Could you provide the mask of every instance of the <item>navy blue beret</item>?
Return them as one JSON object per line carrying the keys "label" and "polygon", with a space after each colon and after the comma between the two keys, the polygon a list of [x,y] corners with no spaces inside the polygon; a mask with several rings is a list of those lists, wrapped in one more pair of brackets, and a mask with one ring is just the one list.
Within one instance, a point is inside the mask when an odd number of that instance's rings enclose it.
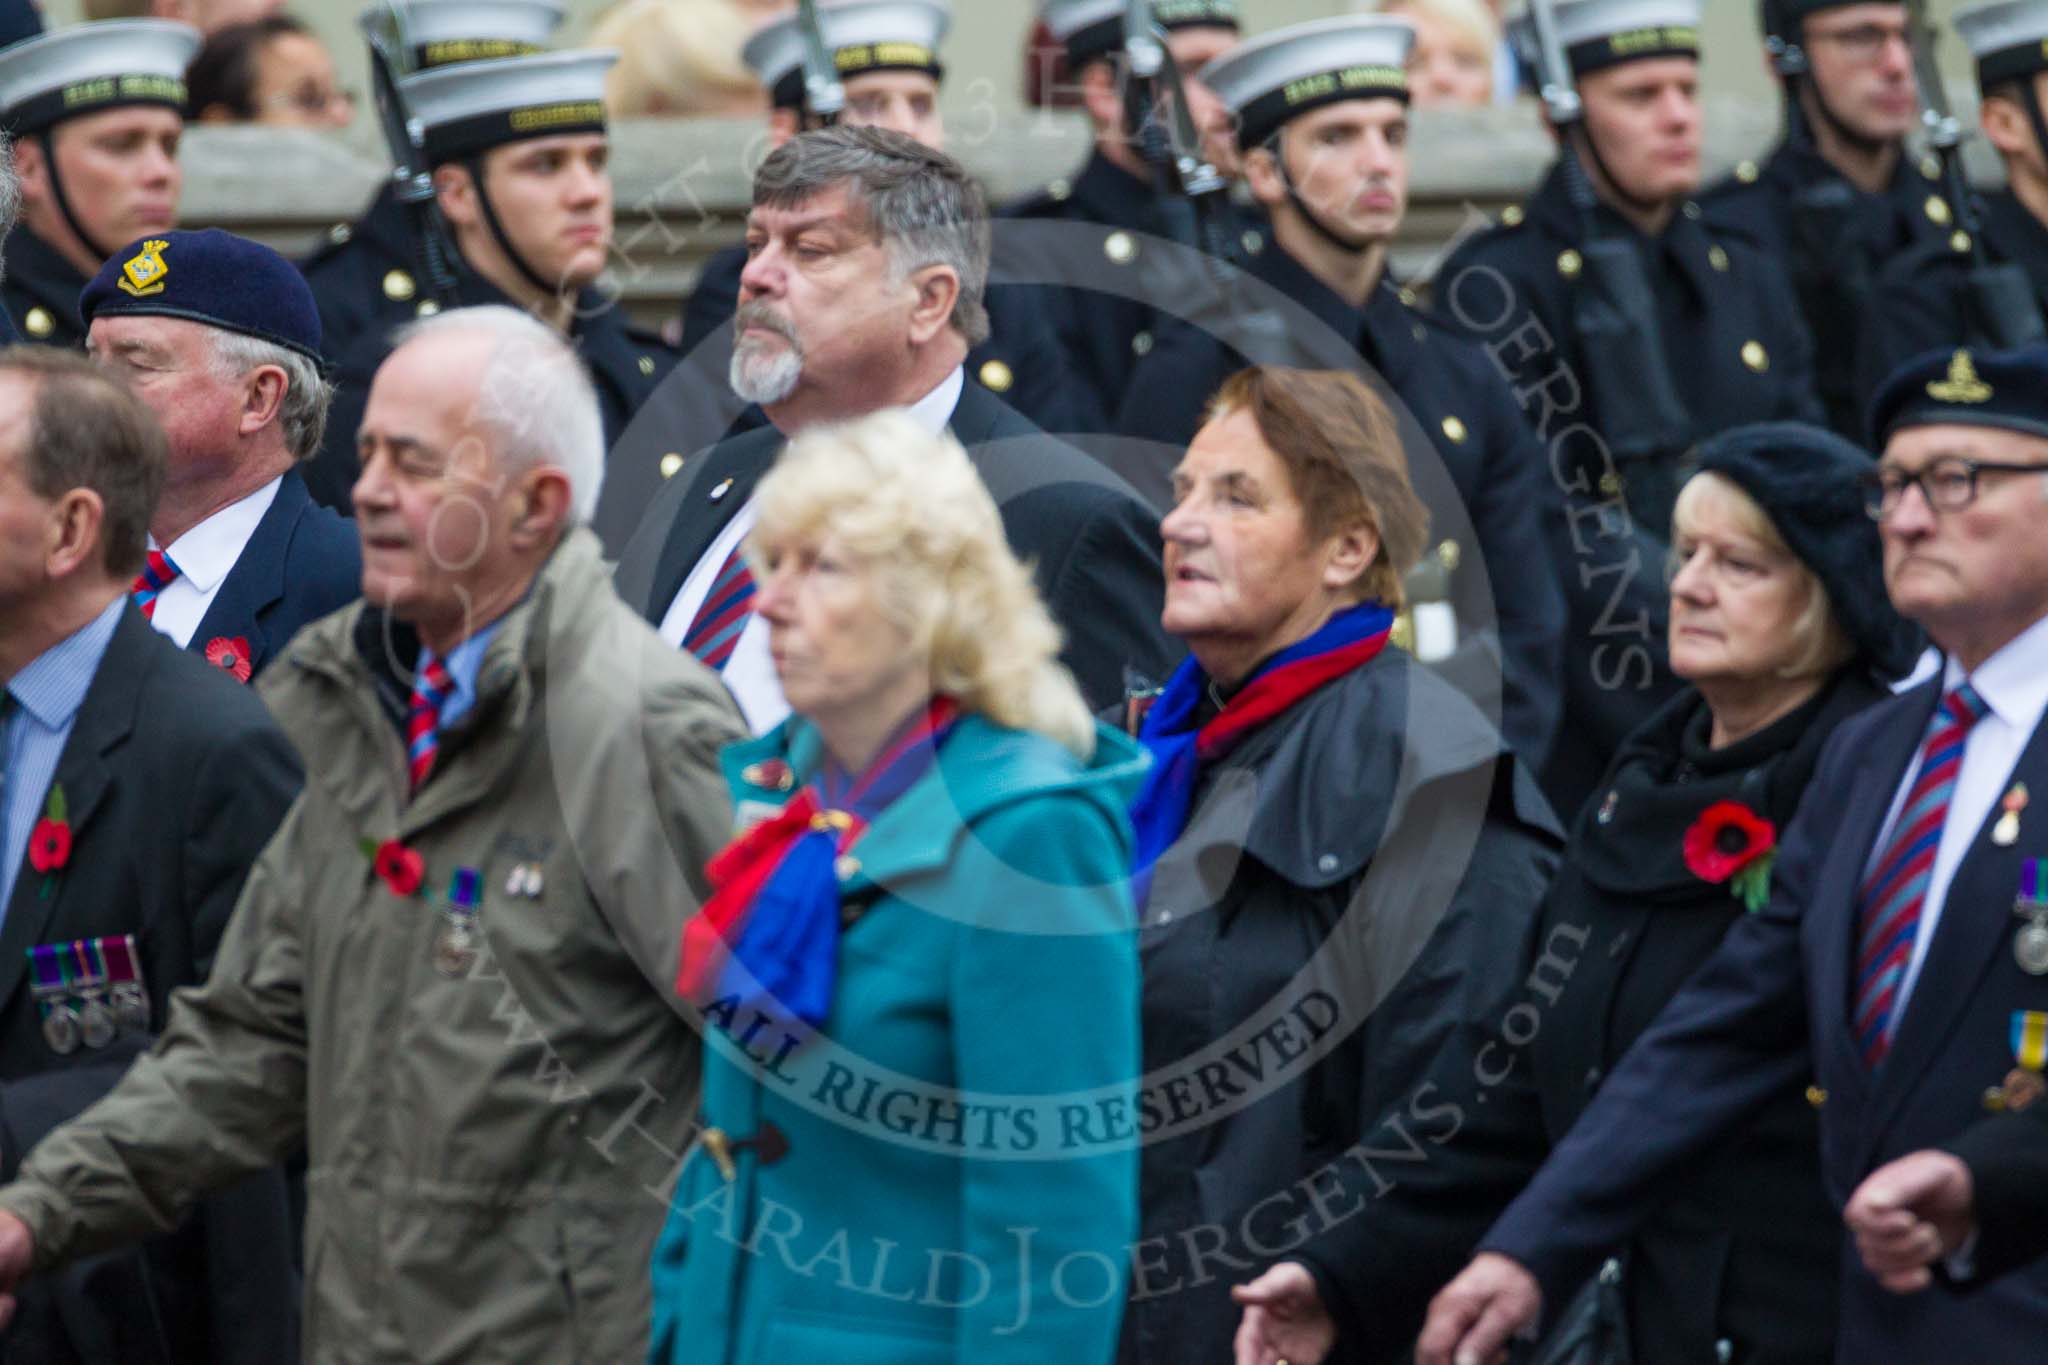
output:
{"label": "navy blue beret", "polygon": [[115,254],[84,289],[78,308],[86,328],[99,316],[160,316],[180,318],[248,335],[295,350],[317,361],[321,359],[322,326],[314,296],[296,267],[271,248],[216,228],[199,231],[168,231],[135,241]]}
{"label": "navy blue beret", "polygon": [[1883,442],[1901,427],[1932,425],[1986,426],[2048,438],[2048,344],[2036,344],[2004,351],[1951,348],[1929,352],[1908,361],[1882,383],[1873,402],[1869,429]]}
{"label": "navy blue beret", "polygon": [[1704,442],[1697,454],[1697,468],[1731,480],[1759,505],[1790,550],[1821,582],[1835,617],[1863,658],[1885,677],[1900,677],[1911,669],[1922,649],[1921,632],[1894,612],[1887,595],[1878,527],[1868,514],[1860,478],[1875,466],[1868,452],[1825,429],[1801,423],[1777,422],[1734,427]]}

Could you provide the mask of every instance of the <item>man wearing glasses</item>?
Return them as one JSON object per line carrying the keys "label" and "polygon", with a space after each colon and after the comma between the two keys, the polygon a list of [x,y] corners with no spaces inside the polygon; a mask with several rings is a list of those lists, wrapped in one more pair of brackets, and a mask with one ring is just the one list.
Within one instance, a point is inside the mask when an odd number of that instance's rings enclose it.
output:
{"label": "man wearing glasses", "polygon": [[[1979,118],[1986,139],[2004,162],[2007,187],[1981,196],[1977,245],[1992,264],[2019,264],[2027,276],[2035,309],[2048,315],[2048,123],[2043,120],[2042,90],[2048,53],[2048,0],[2000,0],[1961,11],[1953,20],[1973,59],[1981,98]],[[1883,349],[1879,362],[1894,362],[1932,348],[1988,344],[1969,300],[1969,273],[1974,261],[1970,242],[1942,240],[1924,245],[1893,262],[1880,279],[1873,336]]]}
{"label": "man wearing glasses", "polygon": [[[1807,801],[1779,838],[1767,905],[1741,921],[1619,1065],[1544,1170],[1480,1243],[1480,1256],[1436,1299],[1416,1357],[1424,1365],[1497,1360],[1509,1337],[1560,1304],[1696,1153],[1737,1138],[1774,1087],[1811,1077],[1810,1101],[1821,1110],[1822,1177],[1839,1205],[1872,1170],[1903,1154],[1943,1143],[1986,1113],[2027,1107],[2048,1091],[2048,813],[2030,806],[2028,793],[2048,791],[2048,536],[2048,345],[2000,353],[1937,352],[1915,360],[1880,389],[1872,424],[1888,443],[1866,486],[1893,605],[1924,628],[1946,657],[1938,676],[1846,723],[1824,752]],[[1962,1297],[1943,1287],[1903,1297],[1886,1292],[1845,1239],[1841,1267],[1840,1361],[2035,1361],[2048,1334],[2048,1268],[2035,1264]]]}
{"label": "man wearing glasses", "polygon": [[1785,135],[1764,162],[1744,161],[1700,200],[1709,220],[1724,230],[1743,233],[1767,248],[1791,276],[1815,347],[1816,385],[1832,427],[1860,440],[1866,388],[1858,388],[1858,375],[1883,378],[1859,367],[1860,349],[1870,335],[1873,279],[1888,262],[1924,243],[1948,243],[1956,215],[1938,185],[1940,162],[1907,155],[1903,138],[1918,124],[1919,106],[1905,3],[1832,0],[1764,0],[1761,9],[1767,47],[1785,94]]}

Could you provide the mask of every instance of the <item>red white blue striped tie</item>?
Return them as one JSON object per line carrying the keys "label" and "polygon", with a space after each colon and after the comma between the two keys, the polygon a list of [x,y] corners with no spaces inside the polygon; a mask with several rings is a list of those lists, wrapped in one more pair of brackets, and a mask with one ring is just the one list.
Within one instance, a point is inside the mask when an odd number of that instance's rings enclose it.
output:
{"label": "red white blue striped tie", "polygon": [[722,566],[704,602],[695,615],[683,637],[682,646],[712,669],[722,671],[731,657],[751,615],[751,604],[757,586],[739,548],[735,548]]}
{"label": "red white blue striped tie", "polygon": [[1989,708],[1966,682],[1943,697],[1923,745],[1917,775],[1888,840],[1860,892],[1858,952],[1852,997],[1852,1025],[1865,1066],[1874,1068],[1887,1054],[1891,1041],[1899,991],[1910,962],[1934,864],[1970,730]]}
{"label": "red white blue striped tie", "polygon": [[181,571],[163,550],[148,550],[144,568],[131,585],[131,597],[146,619],[152,619],[158,596],[163,589],[180,576]]}
{"label": "red white blue striped tie", "polygon": [[418,671],[410,705],[406,732],[410,789],[416,793],[432,771],[438,752],[438,729],[441,710],[453,691],[453,679],[439,659],[429,657]]}

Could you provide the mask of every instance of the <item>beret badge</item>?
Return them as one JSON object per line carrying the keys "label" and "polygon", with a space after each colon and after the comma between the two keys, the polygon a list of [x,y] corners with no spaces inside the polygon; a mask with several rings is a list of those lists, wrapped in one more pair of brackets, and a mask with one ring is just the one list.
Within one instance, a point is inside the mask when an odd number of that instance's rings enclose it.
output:
{"label": "beret badge", "polygon": [[1944,403],[1976,404],[1988,401],[1993,397],[1994,390],[1978,376],[1970,352],[1964,348],[1954,352],[1946,378],[1928,383],[1926,390],[1930,397]]}
{"label": "beret badge", "polygon": [[133,297],[146,297],[162,293],[167,288],[165,281],[169,268],[162,255],[170,243],[163,239],[150,239],[143,242],[140,254],[126,262],[123,267],[123,278],[117,281],[119,288]]}

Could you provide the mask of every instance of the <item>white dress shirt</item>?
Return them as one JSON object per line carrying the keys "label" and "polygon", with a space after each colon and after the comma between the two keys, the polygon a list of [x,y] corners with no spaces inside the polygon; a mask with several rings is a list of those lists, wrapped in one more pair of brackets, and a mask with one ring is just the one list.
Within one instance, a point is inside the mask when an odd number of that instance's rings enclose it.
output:
{"label": "white dress shirt", "polygon": [[251,536],[273,502],[281,482],[281,476],[243,498],[219,510],[184,533],[168,547],[159,547],[153,536],[149,540],[150,549],[164,549],[180,575],[159,593],[150,623],[183,649],[189,646],[226,576],[238,561]]}
{"label": "white dress shirt", "polygon": [[[1946,894],[1962,861],[2009,786],[2014,768],[2048,708],[2048,617],[2027,629],[1980,665],[1967,679],[1989,708],[1970,731],[1935,858],[1910,957],[1891,1014],[1895,1031],[1922,968],[1944,907]],[[1873,865],[1886,846],[1905,799],[1917,777],[1920,764],[1917,754],[1900,784],[1870,858]],[[1962,683],[1966,675],[1952,656],[1946,662],[1941,683],[1943,695]]]}
{"label": "white dress shirt", "polygon": [[[790,715],[769,653],[768,628],[758,615],[750,614],[721,675],[753,733],[764,734]],[[658,632],[666,643],[678,648],[728,558],[751,532],[759,516],[755,498],[749,497],[694,565],[662,619]],[[964,367],[958,367],[921,399],[903,410],[922,428],[936,435],[945,430],[951,421],[965,386]]]}

